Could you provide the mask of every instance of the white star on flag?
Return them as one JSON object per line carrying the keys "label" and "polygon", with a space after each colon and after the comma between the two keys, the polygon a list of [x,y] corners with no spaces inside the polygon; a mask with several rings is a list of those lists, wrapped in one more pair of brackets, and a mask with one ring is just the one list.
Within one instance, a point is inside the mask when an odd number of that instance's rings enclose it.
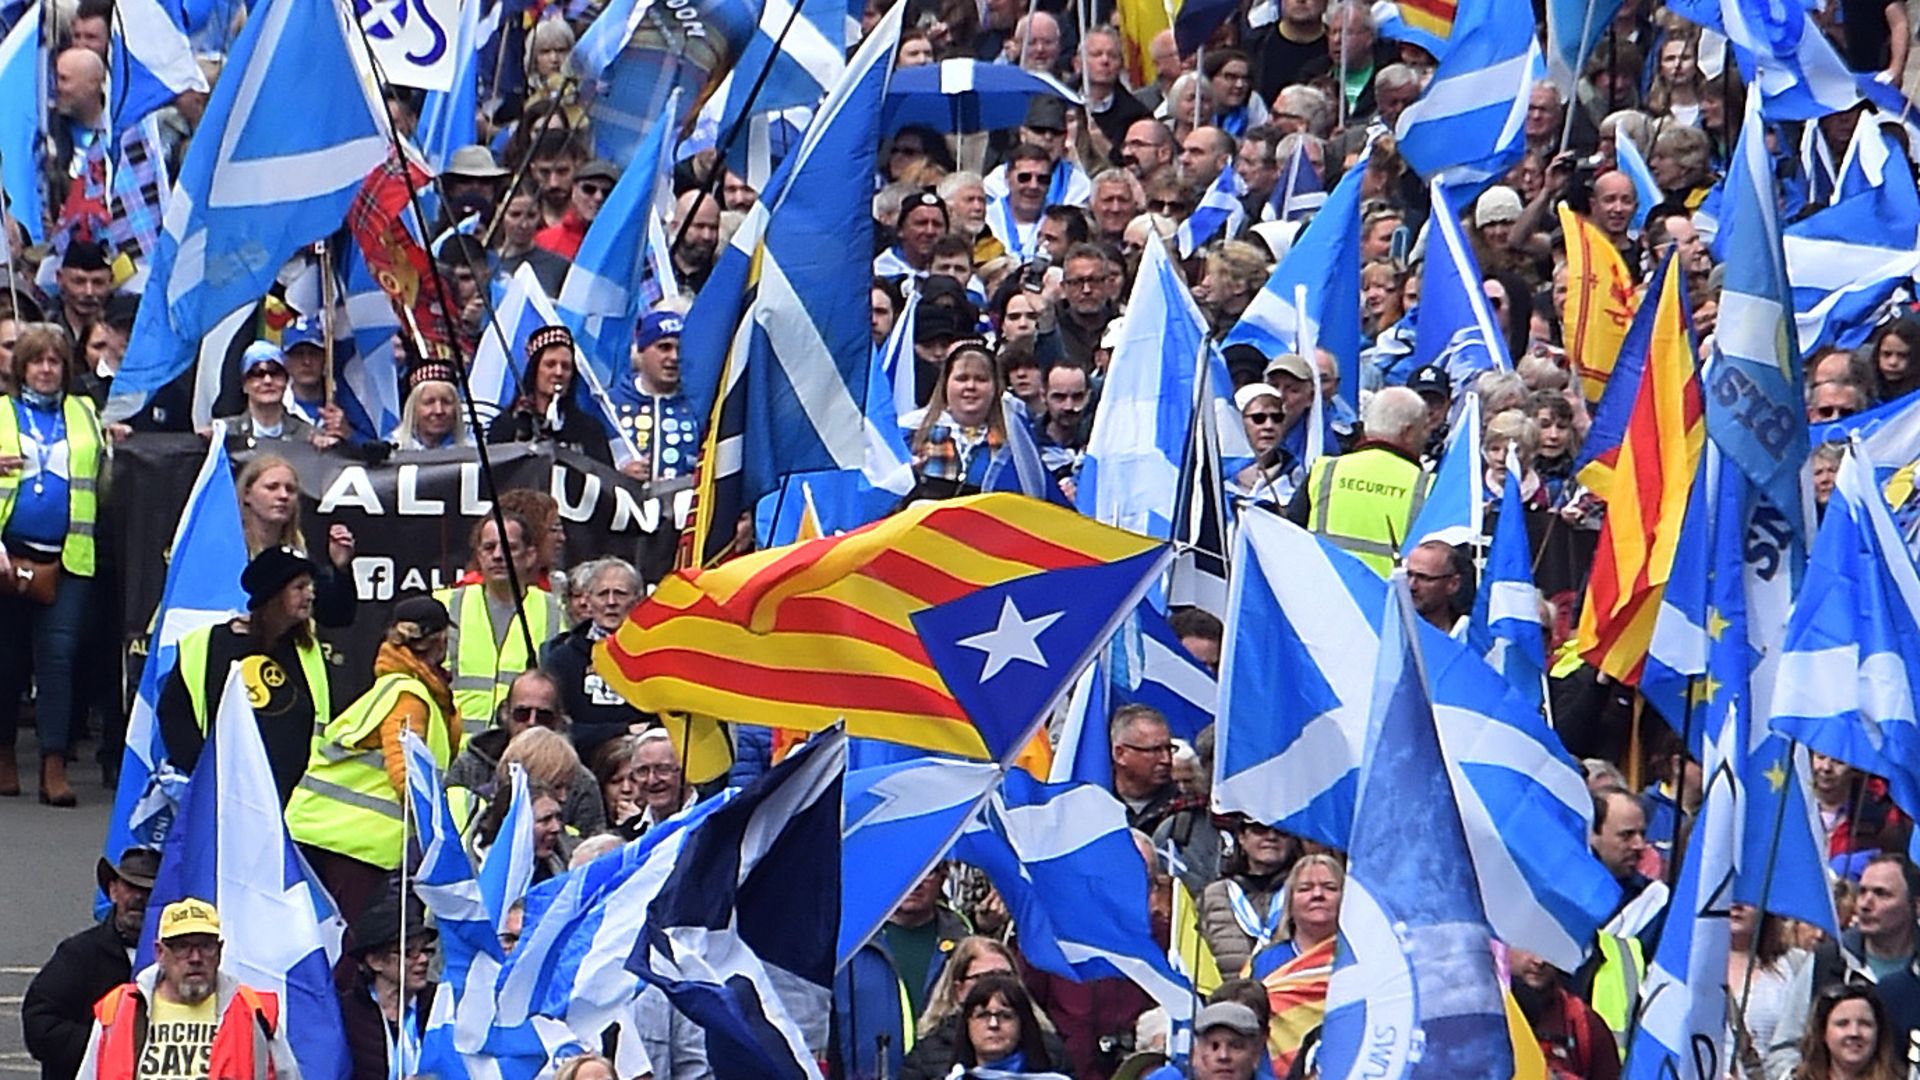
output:
{"label": "white star on flag", "polygon": [[987,656],[980,680],[983,684],[1014,660],[1024,660],[1044,669],[1047,662],[1037,643],[1038,637],[1064,613],[1058,612],[1028,620],[1023,617],[1011,597],[1005,597],[996,627],[957,641],[958,645],[979,650]]}

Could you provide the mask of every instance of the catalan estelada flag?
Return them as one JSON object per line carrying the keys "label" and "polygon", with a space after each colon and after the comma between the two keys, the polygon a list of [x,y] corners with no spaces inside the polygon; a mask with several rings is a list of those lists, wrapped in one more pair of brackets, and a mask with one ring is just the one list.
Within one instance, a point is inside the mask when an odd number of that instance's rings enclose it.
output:
{"label": "catalan estelada flag", "polygon": [[1563,340],[1589,406],[1599,402],[1637,308],[1635,289],[1622,254],[1593,223],[1562,205],[1558,210],[1566,245],[1568,286],[1563,312]]}
{"label": "catalan estelada flag", "polygon": [[1647,298],[1628,331],[1580,458],[1579,480],[1607,501],[1607,510],[1578,626],[1576,647],[1589,663],[1624,683],[1637,684],[1669,575],[1704,441],[1703,403],[1681,274],[1671,272],[1671,253],[1649,284]]}
{"label": "catalan estelada flag", "polygon": [[[1449,40],[1456,14],[1456,0],[1397,0],[1394,4],[1402,24],[1415,33],[1402,35],[1405,39],[1413,41],[1437,56],[1444,54],[1444,43]],[[1438,48],[1428,43],[1428,39],[1439,44]]]}
{"label": "catalan estelada flag", "polygon": [[647,712],[679,711],[738,722],[814,731],[844,719],[851,734],[1005,762],[1020,752],[1057,696],[1140,597],[1170,555],[1166,544],[1094,522],[1070,510],[1018,495],[988,494],[944,502],[918,504],[860,530],[746,555],[710,569],[675,571],[595,653],[596,671],[631,703]]}

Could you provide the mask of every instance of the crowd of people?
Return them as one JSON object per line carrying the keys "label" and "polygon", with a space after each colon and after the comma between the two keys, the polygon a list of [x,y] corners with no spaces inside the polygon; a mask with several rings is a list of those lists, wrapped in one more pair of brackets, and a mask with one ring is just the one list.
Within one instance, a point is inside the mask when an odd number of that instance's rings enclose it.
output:
{"label": "crowd of people", "polygon": [[[1569,93],[1544,80],[1530,91],[1521,160],[1462,216],[1510,368],[1473,375],[1413,360],[1430,202],[1392,136],[1436,66],[1426,49],[1392,37],[1360,0],[1265,0],[1241,5],[1197,52],[1182,54],[1170,29],[1141,36],[1104,3],[908,2],[898,67],[964,58],[1056,76],[1074,95],[1036,94],[1016,127],[973,138],[910,125],[883,140],[875,174],[845,181],[872,194],[871,343],[887,347],[911,300],[912,409],[899,416],[921,500],[976,493],[1022,434],[1071,500],[1145,250],[1176,241],[1227,172],[1245,224],[1173,261],[1218,342],[1227,338],[1302,230],[1290,198],[1307,169],[1324,188],[1360,169],[1360,353],[1223,349],[1253,462],[1223,485],[1243,513],[1280,513],[1383,573],[1403,565],[1417,616],[1453,633],[1473,604],[1479,544],[1404,543],[1461,416],[1479,416],[1489,537],[1515,469],[1553,663],[1548,714],[1593,791],[1592,852],[1622,886],[1621,908],[1574,972],[1517,949],[1500,952],[1513,995],[1554,1077],[1616,1080],[1668,899],[1677,843],[1701,801],[1700,771],[1672,730],[1569,648],[1607,507],[1574,473],[1596,402],[1562,339],[1571,282],[1559,209],[1573,209],[1615,247],[1636,286],[1671,257],[1707,357],[1725,274],[1703,236],[1701,209],[1728,168],[1748,86],[1704,50],[1719,40],[1665,7],[1626,0]],[[394,885],[408,853],[402,733],[422,739],[445,774],[463,840],[478,860],[499,837],[516,774],[530,791],[535,882],[561,875],[771,764],[767,730],[734,726],[732,768],[691,779],[670,726],[629,706],[594,670],[593,647],[618,629],[652,583],[619,557],[570,563],[553,498],[516,489],[473,524],[458,584],[391,605],[365,693],[341,701],[316,631],[378,620],[355,591],[351,530],[302,521],[302,479],[284,444],[365,458],[515,441],[564,445],[650,483],[694,474],[703,426],[680,382],[682,321],[758,194],[709,148],[678,161],[664,235],[677,296],[639,318],[608,429],[579,406],[576,338],[557,324],[530,333],[517,397],[473,424],[457,364],[399,342],[403,404],[390,431],[343,409],[328,364],[350,348],[343,311],[306,310],[281,286],[233,350],[215,410],[236,462],[247,612],[185,635],[156,711],[173,766],[194,772],[233,664],[243,673],[291,834],[351,924],[338,981],[355,1078],[387,1078],[416,1051],[437,993],[433,930]],[[111,523],[113,446],[146,433],[195,431],[194,375],[165,387],[123,424],[101,419],[143,298],[95,191],[105,127],[111,0],[86,0],[58,17],[43,197],[59,247],[28,251],[20,233],[0,317],[0,797],[22,794],[15,732],[31,715],[42,804],[76,806],[68,768],[86,731],[98,729],[110,783],[126,701],[83,657],[118,625],[95,614],[116,585],[97,538]],[[1138,840],[1158,935],[1186,911],[1222,977],[1195,1016],[1188,1076],[1209,1080],[1313,1075],[1346,878],[1340,853],[1209,806],[1213,733],[1178,741],[1155,709],[1128,704],[1109,716],[1112,787]],[[824,1060],[837,1078],[1050,1074],[1102,1080],[1168,1069],[1169,1018],[1129,980],[1073,981],[1029,965],[1005,905],[974,868],[940,863],[839,973]],[[1815,754],[1812,779],[1841,936],[1735,904],[1723,1073],[1753,1080],[1893,1080],[1920,1046],[1920,870],[1904,855],[1911,826],[1879,779]],[[160,911],[152,967],[132,968],[160,856],[134,846],[97,867],[108,915],[58,945],[22,1005],[27,1044],[47,1080],[297,1074],[277,1001],[221,969],[221,914],[203,897]],[[468,358],[493,315],[490,297],[523,265],[556,296],[622,169],[594,156],[589,101],[568,57],[589,16],[556,6],[515,32],[512,69],[436,182],[446,216],[432,256],[453,291],[454,348]],[[1920,321],[1897,302],[1877,311],[1858,348],[1825,345],[1803,358],[1809,421],[1836,421],[1920,390]],[[556,1063],[561,1080],[704,1077],[709,1071],[689,1021],[652,992],[595,1052]],[[1892,170],[1911,172],[1902,122],[1865,104],[1777,130],[1776,181],[1788,214],[1811,210],[1863,129],[1888,133]],[[1831,4],[1814,15],[1855,70],[1903,83],[1910,33],[1902,2]],[[1180,646],[1206,668],[1219,665],[1223,611],[1174,610]],[[206,102],[189,92],[160,114],[167,168],[176,170]],[[1808,468],[1824,507],[1840,455],[1819,447]],[[387,91],[394,129],[413,134],[418,95]],[[1624,159],[1645,159],[1659,195],[1651,207]],[[861,28],[871,32],[886,4],[869,0]],[[521,930],[517,911],[500,936],[510,952]]]}

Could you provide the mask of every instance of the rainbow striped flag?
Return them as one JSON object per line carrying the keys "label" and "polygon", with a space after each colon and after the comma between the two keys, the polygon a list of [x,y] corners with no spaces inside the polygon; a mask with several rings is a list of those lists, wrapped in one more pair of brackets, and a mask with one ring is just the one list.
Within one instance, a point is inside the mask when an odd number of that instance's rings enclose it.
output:
{"label": "rainbow striped flag", "polygon": [[1294,947],[1290,941],[1277,942],[1251,958],[1246,974],[1261,981],[1266,988],[1272,1016],[1268,1034],[1268,1048],[1275,1075],[1286,1076],[1307,1035],[1318,1029],[1325,1016],[1327,994],[1335,959],[1338,939],[1336,935],[1269,968],[1270,962]]}
{"label": "rainbow striped flag", "polygon": [[1094,522],[1073,511],[1019,495],[998,493],[914,506],[853,532],[754,553],[709,569],[676,571],[595,652],[596,672],[636,707],[650,712],[679,711],[744,723],[816,732],[844,718],[851,734],[1005,763],[1023,751],[1056,697],[1132,609],[1170,554],[1166,544]]}
{"label": "rainbow striped flag", "polygon": [[1607,501],[1607,512],[1578,624],[1577,648],[1589,663],[1624,683],[1637,685],[1675,555],[1682,523],[1704,442],[1703,401],[1682,276],[1671,271],[1671,253],[1649,284],[1648,295],[1628,332],[1581,455],[1579,480]]}

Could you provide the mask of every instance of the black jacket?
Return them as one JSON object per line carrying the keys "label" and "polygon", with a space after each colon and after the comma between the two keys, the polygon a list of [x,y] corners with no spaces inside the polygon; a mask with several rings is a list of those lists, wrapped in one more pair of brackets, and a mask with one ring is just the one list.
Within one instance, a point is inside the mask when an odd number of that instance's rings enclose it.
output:
{"label": "black jacket", "polygon": [[73,1080],[85,1056],[93,1019],[93,1005],[109,991],[131,979],[131,964],[127,950],[109,921],[103,921],[60,942],[46,965],[32,978],[20,1007],[26,1048],[41,1065],[42,1080]]}
{"label": "black jacket", "polygon": [[[941,1080],[948,1075],[957,1061],[957,1045],[960,1034],[960,1018],[957,1011],[939,1027],[915,1041],[913,1048],[904,1059],[899,1080]],[[1028,1071],[1051,1071],[1071,1076],[1074,1071],[1063,1040],[1054,1031],[1042,1031],[1042,1041],[1049,1060],[1042,1062],[1028,1062]]]}
{"label": "black jacket", "polygon": [[[342,1020],[351,1062],[350,1080],[385,1080],[389,1076],[387,1056],[388,1029],[363,975],[355,975],[348,989],[340,993]],[[418,1035],[424,1035],[437,985],[430,983],[422,991],[415,1009]]]}
{"label": "black jacket", "polygon": [[592,622],[581,623],[553,639],[543,650],[541,666],[559,682],[563,706],[571,722],[571,737],[582,762],[591,762],[594,751],[605,742],[627,732],[632,724],[646,721],[650,717],[629,704],[594,671],[592,661]]}

